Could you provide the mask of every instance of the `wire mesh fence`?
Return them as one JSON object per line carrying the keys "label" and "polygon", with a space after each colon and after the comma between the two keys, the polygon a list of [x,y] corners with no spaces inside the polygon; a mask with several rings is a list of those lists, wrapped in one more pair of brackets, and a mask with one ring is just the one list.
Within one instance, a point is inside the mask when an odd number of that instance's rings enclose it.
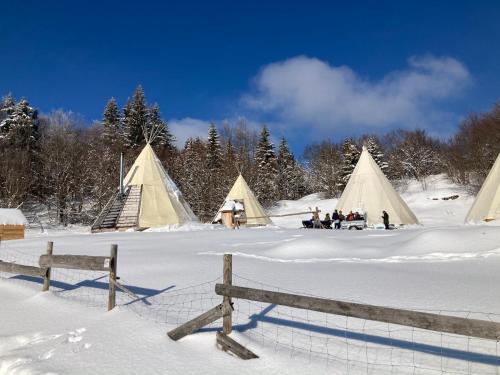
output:
{"label": "wire mesh fence", "polygon": [[[471,337],[424,330],[416,328],[347,317],[240,299],[234,299],[233,329],[241,343],[260,354],[265,353],[291,359],[296,362],[324,366],[329,373],[348,374],[491,374],[500,375],[499,342]],[[207,311],[222,302],[222,297],[215,294],[214,285],[222,281],[222,275],[205,282],[181,288],[172,286],[161,290],[145,288],[129,283],[122,277],[118,282],[126,288],[118,288],[116,299],[118,309],[135,313],[138,317],[160,324],[165,330],[173,328]],[[57,296],[79,302],[87,307],[105,310],[107,306],[109,281],[107,272],[52,268],[50,291]],[[37,266],[39,257],[12,249],[2,243],[0,247],[0,261]],[[420,311],[496,322],[500,322],[500,314],[468,311],[424,309]],[[233,284],[244,287],[313,296],[267,284],[233,273]],[[40,287],[42,279],[34,277],[0,273],[0,279],[6,282],[21,283],[31,287]],[[218,321],[200,330],[206,332],[221,330],[222,321]]]}

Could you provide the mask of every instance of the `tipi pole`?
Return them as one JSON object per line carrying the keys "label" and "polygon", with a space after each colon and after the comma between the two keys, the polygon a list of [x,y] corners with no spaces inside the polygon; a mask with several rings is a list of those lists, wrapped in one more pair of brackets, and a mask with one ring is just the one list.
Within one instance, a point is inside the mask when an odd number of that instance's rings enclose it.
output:
{"label": "tipi pole", "polygon": [[124,157],[123,153],[124,152],[120,153],[120,187],[119,185],[120,196],[122,196],[124,192],[123,184],[124,176]]}

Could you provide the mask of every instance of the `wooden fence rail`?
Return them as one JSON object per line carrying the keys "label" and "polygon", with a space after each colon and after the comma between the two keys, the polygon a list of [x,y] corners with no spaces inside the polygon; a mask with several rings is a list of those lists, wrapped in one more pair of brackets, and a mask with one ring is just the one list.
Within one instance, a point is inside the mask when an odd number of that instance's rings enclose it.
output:
{"label": "wooden fence rail", "polygon": [[[209,311],[169,332],[169,337],[176,340],[195,332],[218,319],[223,318],[223,332],[217,332],[217,343],[223,350],[230,351],[243,359],[257,358],[255,354],[243,347],[228,336],[231,332],[231,317],[233,304],[232,299],[242,299],[337,315],[417,328],[421,329],[500,341],[500,323],[452,316],[379,306],[321,298],[232,285],[232,258],[230,254],[224,254],[223,283],[215,284],[215,293],[223,297],[223,304]],[[227,306],[224,313],[222,306]]]}
{"label": "wooden fence rail", "polygon": [[450,316],[370,305],[292,294],[221,284],[216,284],[215,289],[216,294],[226,297],[261,302],[338,315],[393,324],[403,325],[422,329],[495,340],[500,340],[500,323]]}
{"label": "wooden fence rail", "polygon": [[[21,275],[43,277],[43,282],[42,291],[48,291],[50,287],[51,268],[57,268],[74,269],[96,271],[109,271],[109,287],[108,310],[114,309],[116,302],[116,291],[117,285],[122,289],[127,289],[117,283],[117,258],[118,246],[114,244],[111,247],[110,256],[63,255],[53,255],[53,242],[48,242],[46,254],[40,256],[39,261],[39,267],[30,266],[0,261],[0,272],[6,272]],[[127,290],[128,294],[132,292]]]}
{"label": "wooden fence rail", "polygon": [[0,260],[0,272],[3,272],[15,274],[28,276],[43,277],[45,276],[47,270],[44,268],[37,267],[17,264],[15,263],[4,262]]}
{"label": "wooden fence rail", "polygon": [[97,271],[110,271],[110,257],[102,256],[69,255],[51,255],[47,254],[45,255],[41,255],[39,259],[39,265],[42,267],[48,267],[70,269],[77,269]]}

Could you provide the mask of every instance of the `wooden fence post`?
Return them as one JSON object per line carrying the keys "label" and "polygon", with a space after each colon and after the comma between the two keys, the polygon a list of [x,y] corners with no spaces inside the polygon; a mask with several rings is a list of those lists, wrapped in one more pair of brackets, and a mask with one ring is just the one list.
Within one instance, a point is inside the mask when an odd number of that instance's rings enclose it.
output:
{"label": "wooden fence post", "polygon": [[[223,271],[223,283],[226,285],[232,285],[232,254],[224,254]],[[232,308],[230,308],[223,317],[223,333],[227,335],[232,332]],[[232,307],[231,298],[227,296],[224,296],[223,301],[223,305]]]}
{"label": "wooden fence post", "polygon": [[108,311],[112,310],[115,306],[116,302],[116,289],[117,267],[117,255],[118,245],[114,244],[111,247],[109,270],[110,271],[109,276],[109,292],[108,307]]}
{"label": "wooden fence post", "polygon": [[[44,278],[42,291],[48,291],[50,287],[51,267],[46,268],[46,272]],[[53,243],[54,242],[50,241],[48,242],[47,243],[47,249],[46,253],[49,257],[50,256],[53,254]]]}

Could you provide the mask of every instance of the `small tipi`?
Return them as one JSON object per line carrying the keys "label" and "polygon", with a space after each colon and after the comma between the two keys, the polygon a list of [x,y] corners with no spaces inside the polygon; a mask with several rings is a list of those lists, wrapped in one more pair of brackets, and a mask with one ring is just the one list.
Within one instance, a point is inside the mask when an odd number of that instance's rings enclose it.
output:
{"label": "small tipi", "polygon": [[390,222],[396,225],[418,224],[417,218],[395,190],[376,163],[366,148],[364,146],[359,160],[345,188],[337,205],[337,210],[342,210],[345,215],[350,211],[362,210],[367,216],[367,224],[374,224],[382,222],[382,211],[384,210],[389,214]]}
{"label": "small tipi", "polygon": [[466,217],[465,222],[470,222],[491,221],[500,219],[500,153],[482,186],[477,196]]}
{"label": "small tipi", "polygon": [[242,223],[248,226],[262,226],[273,223],[271,220],[266,214],[263,208],[249,187],[242,175],[240,174],[213,220],[214,223],[224,221],[223,214],[225,212],[236,211],[241,215]]}
{"label": "small tipi", "polygon": [[183,223],[198,220],[175,184],[166,172],[151,146],[149,141],[137,158],[123,181],[123,192],[118,192],[108,203],[92,227],[92,232],[134,229],[142,229]]}

